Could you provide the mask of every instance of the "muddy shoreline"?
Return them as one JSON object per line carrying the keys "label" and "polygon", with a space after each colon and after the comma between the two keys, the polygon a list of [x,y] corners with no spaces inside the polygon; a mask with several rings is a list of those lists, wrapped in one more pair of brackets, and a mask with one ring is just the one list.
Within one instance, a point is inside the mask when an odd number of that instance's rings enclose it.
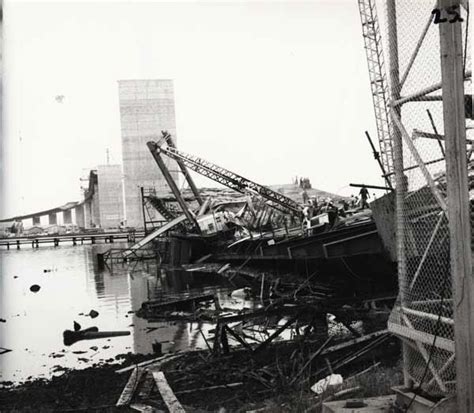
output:
{"label": "muddy shoreline", "polygon": [[[281,361],[296,352],[280,342],[263,355],[256,357],[244,349],[236,350],[225,356],[215,356],[206,351],[176,353],[180,356],[165,364],[162,369],[187,412],[202,412],[213,411],[242,412],[258,409],[270,412],[317,411],[321,408],[318,397],[310,389],[312,381],[302,380],[294,384],[289,383],[290,372]],[[127,406],[118,407],[116,404],[133,370],[117,373],[119,369],[157,358],[155,354],[146,356],[128,354],[117,356],[115,364],[104,363],[82,370],[66,370],[60,375],[49,380],[43,379],[31,380],[15,386],[5,382],[0,383],[0,404],[2,412],[113,412],[133,411]],[[342,377],[349,377],[377,363],[371,371],[346,385],[361,387],[354,395],[361,398],[390,393],[391,387],[400,383],[402,371],[399,361],[399,344],[391,337],[388,343],[370,356],[341,370]],[[156,411],[167,411],[155,394],[151,393],[150,400],[154,400]],[[233,386],[208,390],[213,387],[224,383],[237,383]],[[280,365],[279,372],[268,367]]]}
{"label": "muddy shoreline", "polygon": [[81,411],[87,412],[104,411],[130,411],[126,408],[120,408],[115,405],[128,379],[128,375],[115,373],[118,369],[156,358],[156,355],[135,355],[130,353],[116,356],[114,362],[102,362],[84,369],[67,369],[58,367],[59,374],[49,379],[41,378],[33,379],[17,384],[7,381],[0,382],[0,412],[26,412]]}

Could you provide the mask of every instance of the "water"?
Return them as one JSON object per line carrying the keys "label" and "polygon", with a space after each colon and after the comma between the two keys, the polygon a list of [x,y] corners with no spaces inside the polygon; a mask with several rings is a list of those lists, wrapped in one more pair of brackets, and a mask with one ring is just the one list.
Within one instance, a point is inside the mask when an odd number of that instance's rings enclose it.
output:
{"label": "water", "polygon": [[[196,323],[176,322],[149,322],[131,313],[139,309],[143,301],[155,298],[162,290],[175,292],[190,289],[203,291],[216,290],[222,305],[229,306],[243,305],[228,298],[226,289],[215,285],[221,281],[215,275],[179,272],[167,273],[154,265],[139,263],[136,267],[115,265],[112,274],[109,270],[99,271],[95,263],[95,253],[105,245],[86,245],[73,247],[41,247],[37,249],[26,248],[21,250],[0,251],[2,299],[0,317],[7,322],[0,322],[0,347],[13,350],[0,355],[0,381],[20,382],[29,378],[48,377],[60,373],[58,366],[68,368],[84,368],[101,361],[111,360],[118,354],[130,352],[145,354],[152,353],[152,343],[161,341],[163,353],[194,348],[207,348]],[[63,344],[62,332],[67,329],[72,330],[74,320],[83,328],[97,326],[99,331],[122,330],[131,332],[129,336],[83,341],[78,342],[69,347]],[[213,326],[204,324],[200,326],[205,336]],[[86,316],[92,309],[100,313],[96,319]],[[37,294],[29,290],[34,283],[41,287]],[[252,302],[245,305],[252,307]]]}

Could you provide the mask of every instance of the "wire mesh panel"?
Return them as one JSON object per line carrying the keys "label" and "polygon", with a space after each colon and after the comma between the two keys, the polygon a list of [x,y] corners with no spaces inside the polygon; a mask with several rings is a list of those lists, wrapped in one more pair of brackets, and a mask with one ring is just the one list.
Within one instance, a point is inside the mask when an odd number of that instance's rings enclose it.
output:
{"label": "wire mesh panel", "polygon": [[[470,66],[469,19],[468,2],[453,10],[437,10],[437,2],[417,0],[376,1],[379,18],[389,89],[388,110],[390,114],[390,132],[393,146],[391,180],[395,182],[397,193],[397,246],[399,281],[399,297],[389,320],[389,329],[403,340],[405,379],[430,394],[445,395],[455,392],[454,333],[453,296],[450,256],[450,242],[447,207],[447,189],[442,95],[441,88],[441,64],[439,24],[451,24],[449,20],[462,21],[464,56],[466,119],[468,144],[465,151],[470,159],[472,133],[471,126],[472,100]],[[364,3],[376,2],[360,0]]]}

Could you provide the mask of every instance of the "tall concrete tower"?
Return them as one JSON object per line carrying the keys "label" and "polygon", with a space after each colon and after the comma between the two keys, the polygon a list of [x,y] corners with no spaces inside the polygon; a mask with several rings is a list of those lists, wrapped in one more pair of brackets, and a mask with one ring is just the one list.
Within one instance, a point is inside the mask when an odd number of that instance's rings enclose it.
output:
{"label": "tall concrete tower", "polygon": [[[128,226],[137,227],[143,227],[143,216],[140,193],[140,187],[149,188],[155,188],[158,193],[169,192],[167,185],[160,171],[146,145],[149,140],[160,140],[162,130],[167,130],[173,137],[176,143],[176,131],[173,80],[120,80],[119,85],[119,92],[121,123],[123,169],[124,174],[125,214]],[[164,159],[174,179],[178,179],[177,165],[169,159]]]}
{"label": "tall concrete tower", "polygon": [[122,171],[121,165],[99,165],[97,169],[98,181],[98,194],[100,221],[101,228],[111,228],[118,227],[124,218],[123,209]]}

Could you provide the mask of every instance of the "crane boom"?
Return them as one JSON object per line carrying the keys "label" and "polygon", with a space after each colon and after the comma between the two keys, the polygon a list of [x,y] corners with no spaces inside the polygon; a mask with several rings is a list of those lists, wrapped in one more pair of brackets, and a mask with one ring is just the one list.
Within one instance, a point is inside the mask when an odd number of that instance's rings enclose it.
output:
{"label": "crane boom", "polygon": [[301,214],[303,208],[300,204],[284,195],[252,181],[203,159],[193,155],[187,154],[171,146],[160,146],[150,141],[148,145],[151,151],[156,151],[165,155],[176,161],[180,161],[188,168],[193,171],[211,179],[223,185],[242,193],[250,191],[259,195],[265,199],[274,203],[276,208],[286,212],[290,211],[297,214]]}
{"label": "crane boom", "polygon": [[393,164],[393,148],[391,134],[391,124],[388,106],[389,100],[388,87],[382,50],[382,42],[376,8],[375,4],[375,0],[358,0],[359,10],[361,19],[363,35],[368,67],[377,131],[383,167],[387,178],[391,177],[394,171]]}

